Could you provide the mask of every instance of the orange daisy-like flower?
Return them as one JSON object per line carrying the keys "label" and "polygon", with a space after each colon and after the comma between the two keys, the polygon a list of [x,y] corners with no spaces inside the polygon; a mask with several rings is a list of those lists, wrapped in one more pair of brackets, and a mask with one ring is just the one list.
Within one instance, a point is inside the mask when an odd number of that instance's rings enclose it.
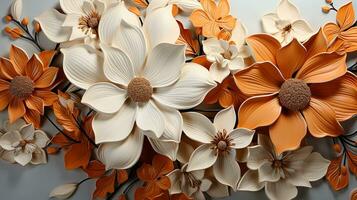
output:
{"label": "orange daisy-like flower", "polygon": [[271,36],[262,34],[254,35],[247,39],[247,43],[251,47],[257,62],[248,68],[239,72],[235,76],[237,85],[242,92],[254,96],[244,101],[239,110],[239,122],[238,126],[253,129],[264,126],[269,126],[269,133],[276,150],[279,154],[285,151],[297,149],[308,130],[314,137],[339,136],[343,131],[339,122],[348,119],[357,113],[357,78],[352,73],[348,73],[345,61],[346,55],[324,52],[326,48],[326,42],[321,31],[303,46],[295,39],[285,47],[281,47],[279,42]]}
{"label": "orange daisy-like flower", "polygon": [[227,31],[230,32],[234,29],[236,23],[236,19],[230,15],[230,6],[227,0],[220,0],[217,6],[214,0],[200,0],[203,9],[197,9],[191,14],[190,19],[196,28],[202,28],[202,32],[203,36],[210,37],[219,37],[220,34],[226,34]]}
{"label": "orange daisy-like flower", "polygon": [[25,52],[16,46],[12,46],[10,50],[10,59],[4,58],[0,58],[0,111],[1,111],[8,107],[9,120],[11,124],[22,117],[29,123],[33,123],[36,128],[40,128],[40,115],[44,115],[44,107],[52,105],[55,100],[57,100],[57,95],[51,92],[57,76],[58,68],[50,67],[49,66],[54,55],[54,51],[48,51],[42,52],[38,55],[34,55],[30,60]]}

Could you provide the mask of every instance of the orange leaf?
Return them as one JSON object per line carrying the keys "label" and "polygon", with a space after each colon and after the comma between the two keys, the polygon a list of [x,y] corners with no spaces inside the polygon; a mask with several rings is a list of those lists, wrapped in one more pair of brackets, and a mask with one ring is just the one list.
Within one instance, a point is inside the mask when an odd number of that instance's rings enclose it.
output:
{"label": "orange leaf", "polygon": [[53,137],[52,142],[54,144],[56,144],[62,147],[66,147],[72,144],[73,143],[69,141],[62,133],[59,133]]}
{"label": "orange leaf", "polygon": [[156,183],[160,189],[164,190],[168,190],[171,186],[171,184],[170,179],[166,176],[164,176],[160,178],[156,181]]}
{"label": "orange leaf", "polygon": [[100,198],[104,199],[105,197],[106,199],[107,194],[113,193],[115,189],[115,184],[116,174],[114,171],[111,175],[107,176],[103,176],[96,181],[96,188],[93,194],[93,199]]}
{"label": "orange leaf", "polygon": [[101,163],[101,162],[97,160],[92,160],[94,161],[90,161],[86,168],[84,168],[84,171],[87,173],[88,177],[93,178],[97,178],[103,176],[105,173],[105,165]]}
{"label": "orange leaf", "polygon": [[357,155],[353,154],[351,151],[347,151],[347,156],[348,166],[351,172],[355,174],[356,176],[357,174]]}
{"label": "orange leaf", "polygon": [[195,56],[199,55],[200,47],[198,40],[193,39],[191,32],[189,29],[185,29],[182,23],[178,21],[177,22],[180,28],[180,35],[177,41],[175,42],[178,44],[185,44],[186,46],[186,55],[195,57]]}
{"label": "orange leaf", "polygon": [[66,169],[74,169],[79,168],[81,167],[86,168],[90,160],[90,158],[92,154],[92,148],[93,148],[90,143],[86,140],[82,140],[80,143],[76,143],[71,145],[66,152],[65,155],[64,160],[65,158],[65,165]]}
{"label": "orange leaf", "polygon": [[344,170],[345,168],[345,166],[341,166],[342,157],[344,156],[340,155],[337,159],[331,161],[327,171],[326,178],[329,182],[332,188],[337,191],[342,189],[348,186],[349,182],[349,173],[348,173]]}
{"label": "orange leaf", "polygon": [[152,164],[155,169],[159,174],[158,175],[160,176],[165,175],[174,170],[174,165],[172,161],[167,157],[162,155],[157,155],[155,156],[154,156]]}
{"label": "orange leaf", "polygon": [[56,102],[53,104],[53,108],[56,119],[59,124],[63,126],[64,129],[70,132],[75,134],[78,138],[80,131],[73,117],[73,114],[76,118],[77,114],[77,113],[72,112],[71,110],[63,106],[58,102]]}
{"label": "orange leaf", "polygon": [[155,180],[156,176],[157,178],[158,173],[153,166],[152,166],[148,164],[144,163],[141,167],[137,169],[137,175],[140,180],[148,182],[151,181]]}
{"label": "orange leaf", "polygon": [[341,29],[341,31],[343,31],[351,27],[355,22],[355,15],[353,6],[352,2],[350,2],[339,8],[339,9],[337,12],[337,17],[336,15],[337,22]]}
{"label": "orange leaf", "polygon": [[207,60],[206,56],[204,55],[205,56],[200,56],[196,57],[191,61],[194,63],[195,63],[199,64],[208,69],[209,69],[212,64],[211,62]]}
{"label": "orange leaf", "polygon": [[127,181],[128,179],[128,174],[126,170],[117,170],[117,180],[119,184],[121,184]]}
{"label": "orange leaf", "polygon": [[53,155],[58,153],[61,149],[62,148],[54,147],[48,147],[46,150],[48,154]]}

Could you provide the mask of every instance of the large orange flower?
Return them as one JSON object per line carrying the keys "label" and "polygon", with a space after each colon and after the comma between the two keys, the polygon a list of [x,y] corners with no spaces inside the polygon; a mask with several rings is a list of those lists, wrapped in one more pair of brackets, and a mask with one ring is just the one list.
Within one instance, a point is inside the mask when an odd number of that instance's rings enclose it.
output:
{"label": "large orange flower", "polygon": [[40,128],[40,115],[44,115],[44,106],[50,106],[57,99],[57,95],[51,92],[51,90],[56,80],[58,68],[53,67],[49,67],[51,61],[55,52],[49,51],[42,52],[38,55],[34,55],[30,60],[25,52],[16,46],[12,46],[10,50],[10,59],[4,58],[0,58],[0,111],[1,111],[8,107],[9,120],[11,124],[22,117],[29,123],[33,123],[36,128]]}
{"label": "large orange flower", "polygon": [[339,121],[345,120],[357,113],[357,77],[351,73],[347,73],[345,60],[347,55],[323,52],[328,47],[321,31],[303,46],[295,39],[285,47],[281,47],[279,41],[268,35],[260,34],[249,37],[247,41],[253,52],[257,62],[248,68],[237,73],[235,77],[239,89],[248,95],[254,95],[242,104],[239,111],[239,122],[238,126],[253,129],[264,126],[269,126],[270,137],[278,153],[298,148],[308,129],[314,137],[337,136],[343,132]]}
{"label": "large orange flower", "polygon": [[230,15],[230,6],[227,0],[220,0],[218,6],[216,4],[214,0],[200,0],[203,9],[198,9],[194,11],[190,17],[190,19],[196,28],[202,28],[202,34],[207,37],[217,37],[221,34],[225,34],[227,31],[230,32],[234,29],[236,23],[236,19]]}

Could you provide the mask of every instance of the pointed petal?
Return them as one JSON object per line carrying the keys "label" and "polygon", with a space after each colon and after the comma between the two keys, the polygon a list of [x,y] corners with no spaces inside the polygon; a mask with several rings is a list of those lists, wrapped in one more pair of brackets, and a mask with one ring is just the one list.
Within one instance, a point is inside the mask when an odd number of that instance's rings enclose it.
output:
{"label": "pointed petal", "polygon": [[300,19],[300,15],[298,10],[295,5],[294,5],[288,0],[282,0],[279,5],[277,9],[277,13],[280,19],[290,21],[294,21]]}
{"label": "pointed petal", "polygon": [[270,13],[265,15],[262,17],[262,24],[265,32],[270,34],[274,34],[279,32],[280,31],[277,27],[277,22],[279,21],[279,17],[274,13]]}
{"label": "pointed petal", "polygon": [[174,161],[175,160],[176,160],[178,148],[179,148],[179,144],[175,142],[171,142],[161,141],[160,139],[148,138],[149,141],[152,147],[157,153],[165,156],[169,158]]}
{"label": "pointed petal", "polygon": [[59,69],[54,67],[48,67],[35,82],[35,87],[38,88],[47,88],[51,86],[55,81],[57,77],[57,74]]}
{"label": "pointed petal", "polygon": [[182,113],[183,121],[183,130],[186,135],[191,139],[199,142],[209,144],[213,139],[217,132],[216,128],[213,125],[209,119],[205,116],[199,113],[195,112],[189,112],[185,113]]}
{"label": "pointed petal", "polygon": [[355,14],[352,2],[350,2],[342,6],[338,9],[336,19],[338,23],[342,30],[341,31],[345,30],[351,27],[355,22]]}
{"label": "pointed petal", "polygon": [[257,34],[251,36],[246,39],[246,43],[247,42],[249,47],[251,47],[252,51],[254,57],[257,62],[268,61],[273,62],[271,63],[276,64],[276,55],[277,51],[281,48],[280,42],[273,37],[269,35],[265,34]]}
{"label": "pointed petal", "polygon": [[15,144],[21,141],[22,139],[20,133],[17,131],[13,130],[6,133],[0,137],[0,146],[4,149],[10,151],[15,149],[15,146],[12,144]]}
{"label": "pointed petal", "polygon": [[206,169],[212,166],[216,162],[218,155],[213,149],[212,151],[212,145],[210,144],[204,144],[200,146],[192,153],[187,168],[187,170],[188,172],[197,170]]}
{"label": "pointed petal", "polygon": [[222,83],[225,78],[230,74],[230,71],[228,67],[224,67],[224,68],[218,63],[216,62],[212,64],[209,70],[210,74],[214,80],[220,83]]}
{"label": "pointed petal", "polygon": [[316,181],[324,177],[327,171],[327,169],[330,163],[330,161],[322,157],[319,153],[315,152],[312,152],[306,160],[305,160],[303,169],[302,170],[302,176],[308,180],[309,181]]}
{"label": "pointed petal", "polygon": [[288,183],[283,179],[282,179],[277,182],[268,182],[266,183],[265,192],[269,199],[284,200],[292,199],[297,196],[298,191],[297,190],[296,186],[292,185],[289,183]]}
{"label": "pointed petal", "polygon": [[41,116],[37,111],[29,109],[27,109],[25,115],[23,116],[27,123],[32,123],[35,127],[35,128],[39,129],[41,124],[40,125],[41,121]]}
{"label": "pointed petal", "polygon": [[36,149],[36,150],[32,155],[31,164],[36,165],[40,164],[44,164],[47,163],[47,159],[46,152],[42,149]]}
{"label": "pointed petal", "polygon": [[28,108],[34,110],[42,115],[44,114],[44,104],[43,100],[39,97],[37,97],[33,95],[30,96],[30,97],[25,100],[25,103]]}
{"label": "pointed petal", "polygon": [[27,153],[21,150],[21,151],[15,153],[15,155],[14,160],[18,163],[23,166],[27,165],[31,160],[32,158],[32,153]]}
{"label": "pointed petal", "polygon": [[314,32],[309,24],[304,20],[298,20],[291,24],[292,28],[291,32],[296,39],[301,42],[304,42],[310,38],[314,33]]}
{"label": "pointed petal", "polygon": [[54,102],[58,100],[58,95],[48,90],[35,90],[33,94],[33,95],[38,97],[42,99],[44,102],[44,106],[51,106]]}
{"label": "pointed petal", "polygon": [[260,166],[258,170],[259,176],[259,182],[275,182],[279,180],[281,175],[280,174],[280,168],[276,168],[272,166],[272,163],[268,162],[267,162]]}
{"label": "pointed petal", "polygon": [[164,117],[165,123],[165,129],[163,134],[160,140],[170,142],[174,142],[178,143],[181,141],[181,137],[183,126],[183,120],[180,112],[177,110],[159,105],[157,105]]}
{"label": "pointed petal", "polygon": [[260,168],[263,164],[272,162],[270,160],[274,158],[272,156],[263,146],[259,145],[255,145],[257,146],[248,147],[249,154],[248,158],[247,163],[248,168],[251,169],[256,170]]}
{"label": "pointed petal", "polygon": [[143,105],[138,105],[138,107],[136,119],[136,123],[138,127],[142,130],[144,134],[150,137],[156,138],[160,138],[162,135],[164,131],[165,125],[165,120],[163,115],[159,109],[151,99],[149,102],[148,102]]}
{"label": "pointed petal", "polygon": [[[10,59],[13,63],[13,65],[18,74],[25,75],[25,70],[27,67],[27,63],[29,59],[25,51],[22,49],[13,45],[12,45],[10,49],[10,54],[9,52]],[[37,62],[41,63],[40,61]]]}
{"label": "pointed petal", "polygon": [[0,61],[0,76],[2,79],[11,80],[16,76],[21,75],[15,70],[14,66],[10,60],[6,58],[2,58],[1,56]]}
{"label": "pointed petal", "polygon": [[236,129],[229,133],[230,138],[231,140],[232,138],[233,148],[238,149],[242,149],[246,147],[251,144],[252,141],[254,136],[255,131],[253,130],[251,130],[239,128],[240,129]]}
{"label": "pointed petal", "polygon": [[43,51],[38,54],[38,56],[43,64],[44,69],[46,69],[51,66],[50,65],[56,53],[56,51],[52,50],[45,50],[47,51]]}
{"label": "pointed petal", "polygon": [[75,0],[77,1],[69,0],[60,0],[60,5],[64,12],[68,14],[70,13],[74,13],[81,14],[83,13],[82,7],[85,1],[87,0]]}
{"label": "pointed petal", "polygon": [[23,116],[26,112],[25,106],[23,101],[16,98],[13,98],[10,102],[8,107],[9,117],[10,123],[13,123],[18,119]]}
{"label": "pointed petal", "polygon": [[235,190],[236,189],[241,175],[241,171],[239,166],[237,162],[235,160],[234,156],[228,155],[224,156],[218,156],[217,160],[213,166],[213,173],[216,179],[221,183],[227,185],[231,187]]}
{"label": "pointed petal", "polygon": [[307,53],[306,60],[310,59],[313,56],[326,51],[327,49],[327,41],[325,37],[324,31],[320,28],[320,30],[306,42],[303,44],[307,50]]}
{"label": "pointed petal", "polygon": [[265,183],[263,183],[259,182],[258,173],[258,171],[256,170],[248,170],[242,177],[238,185],[237,190],[242,191],[258,191],[262,189],[265,185]]}
{"label": "pointed petal", "polygon": [[227,107],[229,108],[224,109],[217,113],[214,119],[214,123],[213,123],[217,130],[221,131],[224,129],[228,132],[229,132],[234,129],[234,128],[236,121],[236,115],[235,111],[234,106]]}
{"label": "pointed petal", "polygon": [[44,132],[40,130],[36,130],[35,132],[34,130],[34,143],[40,148],[45,148],[47,145],[49,141],[49,139],[45,132]]}
{"label": "pointed petal", "polygon": [[42,63],[36,54],[28,61],[26,68],[25,66],[26,77],[27,76],[32,79],[31,80],[35,81],[42,75],[43,71],[43,65]]}
{"label": "pointed petal", "polygon": [[11,97],[9,90],[5,90],[7,91],[1,91],[0,94],[0,111],[3,111],[8,105],[10,103]]}

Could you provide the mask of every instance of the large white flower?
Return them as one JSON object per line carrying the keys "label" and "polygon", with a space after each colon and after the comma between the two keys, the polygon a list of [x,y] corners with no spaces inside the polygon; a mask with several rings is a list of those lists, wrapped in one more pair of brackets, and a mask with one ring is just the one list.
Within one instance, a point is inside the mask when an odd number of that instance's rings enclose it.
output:
{"label": "large white flower", "polygon": [[146,10],[147,13],[150,13],[159,8],[162,8],[171,5],[175,5],[179,7],[182,11],[188,14],[193,13],[191,12],[197,9],[201,9],[202,7],[199,1],[195,0],[152,0],[149,4]]}
{"label": "large white flower", "polygon": [[114,1],[110,0],[60,0],[60,5],[64,13],[63,14],[54,9],[49,10],[40,15],[36,19],[40,24],[43,31],[50,40],[57,43],[61,43],[69,41],[82,41],[87,44],[92,44],[97,46],[99,37],[106,37],[107,29],[107,24],[101,25],[103,19],[107,21],[106,17],[108,12],[113,12],[117,13],[116,18],[109,20],[116,21],[120,21],[122,17],[128,22],[134,24],[139,25],[139,21],[136,15],[128,11],[123,1],[119,0]]}
{"label": "large white flower", "polygon": [[254,135],[254,131],[243,129],[234,129],[236,118],[234,107],[232,106],[221,111],[215,116],[213,124],[208,118],[201,114],[193,112],[184,113],[183,116],[184,122],[183,131],[188,137],[203,144],[193,151],[188,164],[187,171],[193,171],[202,169],[206,169],[213,166],[213,172],[215,177],[220,183],[231,186],[234,189],[236,189],[240,176],[240,168],[235,159],[235,150],[247,147],[251,142]]}
{"label": "large white flower", "polygon": [[36,164],[46,163],[47,162],[45,150],[41,149],[47,146],[49,139],[43,131],[39,130],[35,130],[32,124],[26,124],[22,119],[18,119],[15,123],[11,125],[7,124],[4,128],[8,131],[0,137],[0,146],[3,148],[4,152],[2,152],[2,158],[10,162],[14,161],[24,166],[29,163]]}
{"label": "large white flower", "polygon": [[302,19],[298,10],[289,0],[281,0],[278,6],[276,13],[270,13],[263,16],[262,19],[263,27],[265,32],[273,35],[284,45],[285,45],[291,42],[293,38],[296,38],[298,41],[303,42],[313,35],[313,31],[310,26],[306,21]]}
{"label": "large white flower", "polygon": [[238,190],[249,191],[257,191],[265,187],[265,191],[270,200],[287,200],[295,198],[298,192],[296,186],[307,187],[311,187],[310,181],[315,181],[321,179],[326,173],[330,162],[322,157],[319,153],[315,152],[312,153],[312,146],[306,146],[294,151],[287,152],[280,155],[276,155],[274,148],[268,136],[260,134],[258,137],[258,145],[256,146],[248,147],[248,155],[247,165],[250,170],[247,171],[242,178],[238,186]]}

